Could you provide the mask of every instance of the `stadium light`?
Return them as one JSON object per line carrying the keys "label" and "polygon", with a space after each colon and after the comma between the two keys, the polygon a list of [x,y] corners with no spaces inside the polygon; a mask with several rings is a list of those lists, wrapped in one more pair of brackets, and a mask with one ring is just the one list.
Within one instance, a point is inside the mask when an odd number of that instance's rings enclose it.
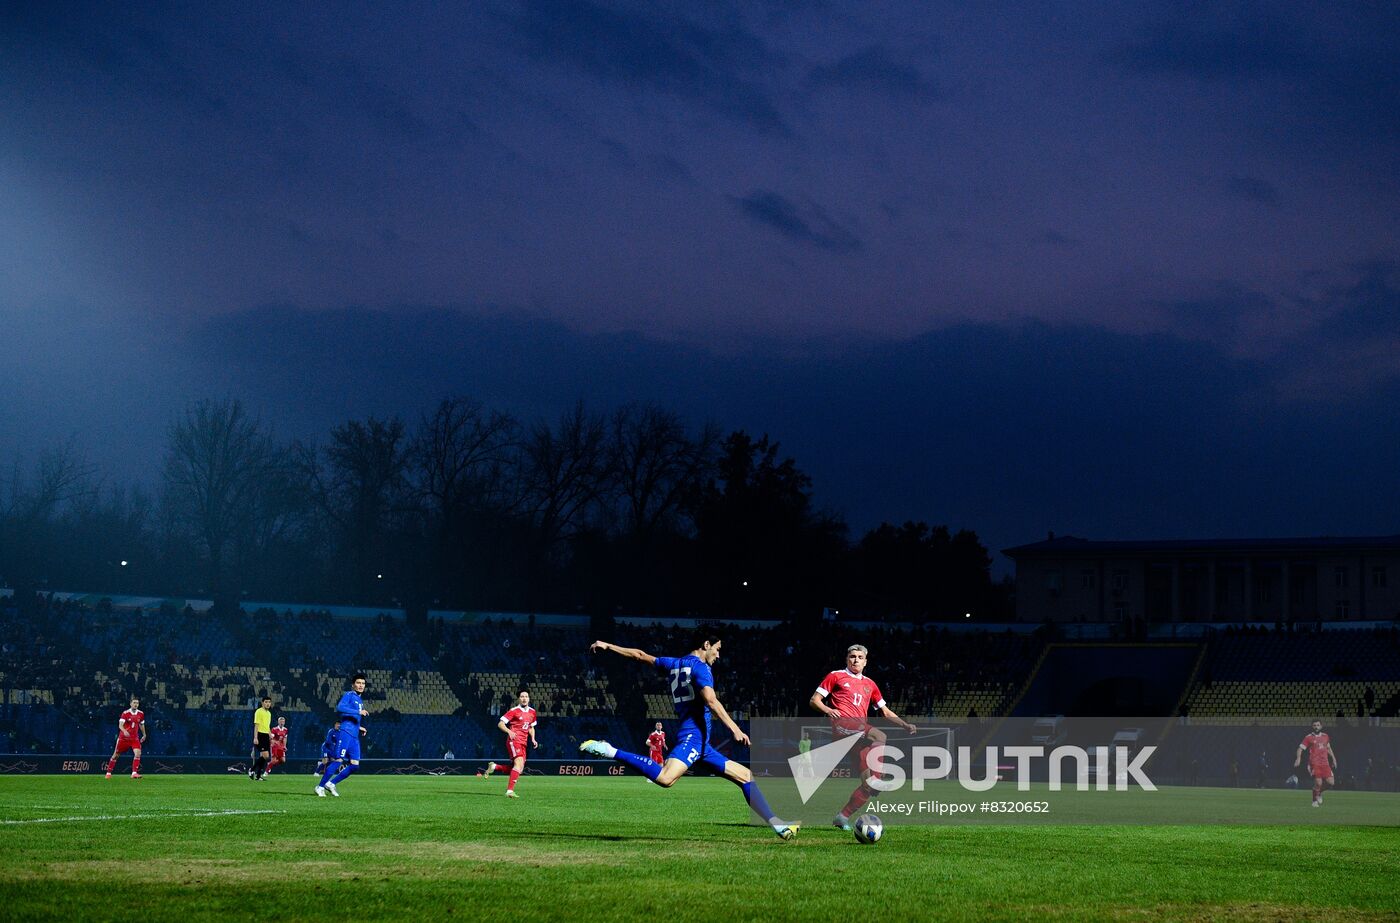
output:
{"label": "stadium light", "polygon": [[965,619],[970,619],[973,615],[969,612],[965,613]]}
{"label": "stadium light", "polygon": [[382,580],[383,579],[383,575],[384,574],[380,573],[376,575],[378,579]]}
{"label": "stadium light", "polygon": [[745,581],[742,581],[742,586],[747,587],[749,584],[747,580],[743,580]]}
{"label": "stadium light", "polygon": [[128,561],[124,559],[120,561],[120,566],[124,567],[128,566]]}

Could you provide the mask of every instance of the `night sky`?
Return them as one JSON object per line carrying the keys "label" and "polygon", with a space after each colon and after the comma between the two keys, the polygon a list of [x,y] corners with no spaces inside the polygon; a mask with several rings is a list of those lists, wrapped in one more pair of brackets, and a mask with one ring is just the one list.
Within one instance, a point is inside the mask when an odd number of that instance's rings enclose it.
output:
{"label": "night sky", "polygon": [[149,479],[171,418],[193,397],[241,396],[285,438],[312,436],[353,415],[418,414],[447,393],[467,393],[525,417],[552,416],[581,396],[598,409],[652,399],[695,420],[770,433],[814,476],[817,499],[862,530],[884,519],[920,519],[977,529],[994,548],[1039,539],[1047,529],[1099,538],[1400,533],[1400,5],[787,3],[474,3],[468,8],[303,5],[218,12],[151,5],[14,3],[0,7],[0,458],[7,468],[71,437],[115,482]]}

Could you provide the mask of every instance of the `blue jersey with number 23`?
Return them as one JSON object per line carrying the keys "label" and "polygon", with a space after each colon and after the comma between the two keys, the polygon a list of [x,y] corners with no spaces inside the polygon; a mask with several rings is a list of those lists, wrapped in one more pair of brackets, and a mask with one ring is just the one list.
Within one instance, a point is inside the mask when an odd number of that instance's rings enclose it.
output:
{"label": "blue jersey with number 23", "polygon": [[711,716],[710,709],[700,697],[700,690],[707,686],[713,688],[714,682],[711,667],[693,653],[679,658],[657,657],[654,662],[658,670],[667,677],[676,716],[683,721],[689,720],[705,730],[705,737],[709,736]]}

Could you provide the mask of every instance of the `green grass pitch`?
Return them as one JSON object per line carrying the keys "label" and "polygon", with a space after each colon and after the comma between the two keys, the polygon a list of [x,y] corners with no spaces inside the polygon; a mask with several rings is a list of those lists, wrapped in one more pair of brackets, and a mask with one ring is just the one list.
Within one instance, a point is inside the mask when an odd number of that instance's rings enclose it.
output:
{"label": "green grass pitch", "polygon": [[[634,778],[524,778],[517,801],[503,798],[503,778],[354,776],[338,799],[314,798],[310,775],[279,776],[257,785],[240,776],[149,776],[142,781],[97,776],[0,777],[0,917],[6,920],[453,919],[480,921],[687,919],[724,921],[873,919],[968,920],[1400,920],[1400,828],[1321,826],[889,826],[881,844],[863,847],[834,827],[808,826],[792,844],[746,822],[746,806],[731,784],[711,779],[686,779],[667,792]],[[1307,792],[1278,792],[1307,812]],[[1366,795],[1335,791],[1330,803]]]}

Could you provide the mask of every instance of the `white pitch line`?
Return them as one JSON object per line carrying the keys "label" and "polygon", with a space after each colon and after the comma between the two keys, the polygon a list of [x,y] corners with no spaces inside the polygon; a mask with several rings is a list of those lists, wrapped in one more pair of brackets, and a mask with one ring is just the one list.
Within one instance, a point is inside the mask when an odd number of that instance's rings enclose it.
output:
{"label": "white pitch line", "polygon": [[15,825],[45,823],[146,819],[248,815],[285,814],[283,810],[225,810],[221,811],[152,813],[120,815],[94,815],[21,819],[0,819],[0,825]]}

